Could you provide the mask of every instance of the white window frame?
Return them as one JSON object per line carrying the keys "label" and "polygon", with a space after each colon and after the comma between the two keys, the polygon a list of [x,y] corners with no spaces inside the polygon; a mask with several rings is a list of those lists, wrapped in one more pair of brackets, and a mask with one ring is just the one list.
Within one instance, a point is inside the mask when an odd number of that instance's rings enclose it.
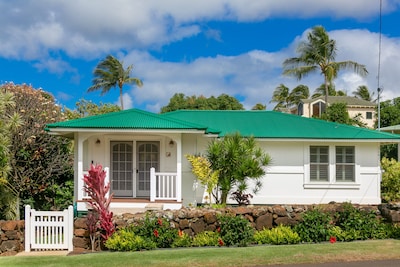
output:
{"label": "white window frame", "polygon": [[[304,147],[304,160],[305,164],[304,187],[306,189],[360,189],[360,183],[359,179],[360,175],[360,168],[357,162],[358,148],[352,144],[346,143],[331,144],[329,145],[322,143],[318,143],[314,144],[309,144]],[[310,146],[329,146],[329,177],[328,181],[310,181]],[[354,163],[355,167],[354,173],[355,177],[354,181],[336,181],[336,146],[344,147],[349,146],[354,147]]]}

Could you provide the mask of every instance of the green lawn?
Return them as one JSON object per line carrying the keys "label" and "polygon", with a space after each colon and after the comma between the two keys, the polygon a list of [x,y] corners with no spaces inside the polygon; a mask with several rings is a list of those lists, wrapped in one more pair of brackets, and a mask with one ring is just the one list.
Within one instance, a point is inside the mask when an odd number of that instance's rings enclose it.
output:
{"label": "green lawn", "polygon": [[364,241],[337,243],[306,244],[296,245],[266,246],[257,246],[241,248],[229,248],[225,247],[207,248],[158,249],[153,251],[133,252],[102,252],[68,256],[36,256],[0,257],[0,267],[13,266],[17,266],[21,267],[26,266],[39,266],[43,267],[50,266],[59,267],[63,266],[80,267],[94,266],[99,267],[103,266],[108,267],[150,266],[154,267],[197,266],[252,266],[291,263],[310,263],[336,261],[347,261],[381,259],[400,259],[400,240],[373,240],[369,241]]}

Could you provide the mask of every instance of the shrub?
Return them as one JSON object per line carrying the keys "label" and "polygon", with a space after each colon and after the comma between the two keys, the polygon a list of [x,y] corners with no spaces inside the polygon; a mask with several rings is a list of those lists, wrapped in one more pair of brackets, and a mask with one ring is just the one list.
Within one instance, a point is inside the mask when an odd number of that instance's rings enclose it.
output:
{"label": "shrub", "polygon": [[246,246],[253,241],[254,230],[251,226],[248,220],[241,216],[224,215],[220,215],[218,218],[220,226],[220,233],[223,243],[227,246],[235,245],[240,246]]}
{"label": "shrub", "polygon": [[169,222],[166,218],[161,218],[151,217],[146,215],[144,219],[136,226],[131,226],[135,234],[149,239],[156,243],[158,248],[169,248],[177,237],[178,233],[177,229],[172,228]]}
{"label": "shrub", "polygon": [[329,231],[330,228],[333,227],[333,222],[332,224],[333,219],[331,215],[320,210],[320,209],[316,208],[316,209],[306,211],[302,216],[302,221],[295,226],[294,231],[298,233],[300,237],[302,242],[319,242],[326,241],[330,238]]}
{"label": "shrub", "polygon": [[219,233],[211,231],[205,231],[197,234],[193,239],[192,245],[197,247],[208,246],[218,246],[219,244],[218,239],[219,241],[220,236]]}
{"label": "shrub", "polygon": [[178,235],[175,239],[171,245],[171,247],[175,248],[178,247],[188,247],[192,246],[192,238],[188,235],[182,231],[180,230],[178,231]]}
{"label": "shrub", "polygon": [[350,203],[343,203],[343,210],[336,214],[337,222],[336,224],[346,233],[346,241],[354,240],[377,239],[382,239],[388,237],[387,227],[383,221],[378,217],[374,211],[367,211],[358,209]]}
{"label": "shrub", "polygon": [[254,235],[254,239],[256,243],[261,244],[272,244],[276,245],[287,244],[296,244],[300,242],[300,236],[289,227],[287,226],[280,225],[276,227],[271,229],[266,229],[259,231],[257,231]]}
{"label": "shrub", "polygon": [[105,245],[108,249],[116,251],[131,251],[148,250],[156,248],[156,243],[146,238],[139,236],[137,236],[134,232],[129,229],[125,228],[126,229],[121,229],[116,232],[108,238],[108,239],[105,243]]}
{"label": "shrub", "polygon": [[384,171],[382,175],[382,181],[381,185],[382,199],[387,202],[400,200],[400,163],[393,159],[390,160],[384,157],[381,161],[381,165]]}

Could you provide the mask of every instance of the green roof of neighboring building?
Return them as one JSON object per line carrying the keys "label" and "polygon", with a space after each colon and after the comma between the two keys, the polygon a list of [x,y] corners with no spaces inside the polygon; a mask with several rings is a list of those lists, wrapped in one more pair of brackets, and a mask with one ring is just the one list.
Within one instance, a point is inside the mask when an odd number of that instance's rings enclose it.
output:
{"label": "green roof of neighboring building", "polygon": [[388,133],[340,124],[325,121],[272,111],[223,111],[201,110],[182,110],[161,114],[157,114],[135,109],[131,109],[118,112],[83,118],[74,120],[59,122],[47,125],[47,130],[53,132],[64,132],[85,131],[88,129],[96,129],[105,131],[110,130],[127,130],[131,129],[156,130],[196,130],[203,131],[207,134],[215,134],[221,137],[231,133],[238,132],[243,136],[253,136],[257,138],[309,139],[360,139],[365,140],[369,139],[374,140],[400,140],[400,135],[396,135]]}

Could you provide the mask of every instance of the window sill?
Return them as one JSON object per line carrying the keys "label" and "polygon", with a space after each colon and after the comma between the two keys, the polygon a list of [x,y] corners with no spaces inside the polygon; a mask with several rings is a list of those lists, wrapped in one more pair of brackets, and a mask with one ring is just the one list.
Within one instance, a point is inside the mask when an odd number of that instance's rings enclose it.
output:
{"label": "window sill", "polygon": [[353,182],[349,182],[347,183],[308,183],[304,184],[304,188],[307,189],[359,189],[361,185]]}

